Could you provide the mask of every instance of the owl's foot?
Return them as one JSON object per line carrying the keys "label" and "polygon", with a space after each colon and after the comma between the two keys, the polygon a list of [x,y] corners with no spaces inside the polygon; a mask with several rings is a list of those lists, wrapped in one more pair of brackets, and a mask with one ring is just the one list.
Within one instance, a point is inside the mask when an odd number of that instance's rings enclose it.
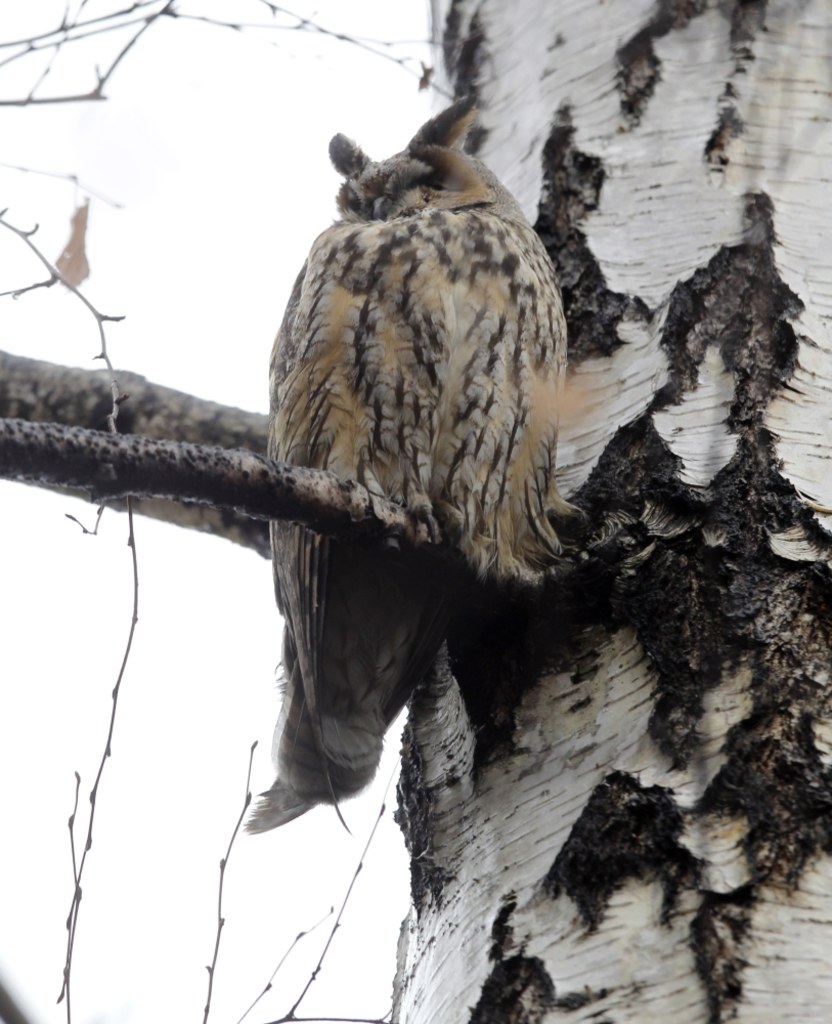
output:
{"label": "owl's foot", "polygon": [[439,522],[435,516],[432,504],[426,496],[422,496],[407,503],[406,507],[409,514],[419,523],[426,527],[432,544],[438,544],[442,538],[442,531]]}
{"label": "owl's foot", "polygon": [[447,502],[437,502],[436,510],[443,534],[452,545],[458,545],[463,535],[465,524],[465,518],[458,508]]}

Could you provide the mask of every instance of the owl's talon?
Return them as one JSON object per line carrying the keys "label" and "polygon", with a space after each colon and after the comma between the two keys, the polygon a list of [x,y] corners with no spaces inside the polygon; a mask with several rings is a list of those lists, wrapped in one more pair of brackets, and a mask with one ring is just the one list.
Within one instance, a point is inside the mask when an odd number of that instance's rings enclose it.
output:
{"label": "owl's talon", "polygon": [[441,531],[438,522],[433,514],[428,512],[421,518],[421,522],[426,526],[432,544],[438,544],[441,539]]}
{"label": "owl's talon", "polygon": [[442,531],[438,521],[433,512],[432,504],[425,498],[408,504],[407,509],[409,513],[417,523],[426,527],[430,540],[431,544],[438,544],[442,538]]}

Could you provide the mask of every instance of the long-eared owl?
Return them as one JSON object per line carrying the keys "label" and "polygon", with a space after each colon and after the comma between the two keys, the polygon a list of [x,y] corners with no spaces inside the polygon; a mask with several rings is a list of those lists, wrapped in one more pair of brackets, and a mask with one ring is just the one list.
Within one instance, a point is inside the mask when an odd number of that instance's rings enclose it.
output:
{"label": "long-eared owl", "polygon": [[[565,322],[554,267],[515,200],[485,166],[462,150],[475,114],[471,100],[460,100],[421,128],[403,152],[377,163],[341,134],[330,142],[331,161],[344,178],[337,200],[341,218],[318,237],[298,277],[271,358],[269,456],[283,462],[326,470],[366,485],[371,495],[401,503],[456,544],[477,575],[506,579],[529,576],[544,566],[560,548],[551,518],[568,510],[555,485],[557,414],[565,361]],[[277,601],[284,618],[285,695],[273,742],[277,779],[255,809],[247,828],[259,832],[284,824],[320,802],[336,804],[367,786],[377,769],[385,731],[429,668],[444,638],[452,598],[430,571],[416,569],[396,551],[335,542],[303,526],[273,521],[271,535]]]}

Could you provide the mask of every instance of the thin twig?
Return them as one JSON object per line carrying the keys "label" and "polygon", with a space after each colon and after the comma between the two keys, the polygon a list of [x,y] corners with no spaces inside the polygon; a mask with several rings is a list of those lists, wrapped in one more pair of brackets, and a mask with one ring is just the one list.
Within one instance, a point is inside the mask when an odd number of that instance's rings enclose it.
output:
{"label": "thin twig", "polygon": [[[174,0],[169,0],[159,10],[143,14],[139,13],[162,0],[150,0],[150,2],[137,2],[111,14],[69,23],[65,17],[57,28],[23,39],[0,43],[0,49],[15,50],[0,61],[0,68],[31,55],[50,50],[52,54],[46,69],[39,75],[27,96],[14,99],[0,99],[0,106],[19,106],[98,101],[105,100],[104,88],[118,66],[148,28],[160,17],[191,21],[239,32],[304,31],[354,46],[371,55],[392,62],[420,82],[420,88],[431,87],[448,98],[452,94],[435,84],[421,60],[413,57],[400,57],[390,52],[395,46],[413,45],[414,40],[388,41],[353,35],[327,28],[314,20],[297,14],[281,6],[261,0],[272,16],[280,16],[292,19],[293,24],[274,24],[228,20],[176,10]],[[53,96],[36,95],[62,48],[70,44],[135,26],[142,26],[120,51],[104,74],[96,71],[96,86],[85,92]]]}
{"label": "thin twig", "polygon": [[101,520],[106,507],[106,504],[101,504],[97,510],[95,524],[92,529],[88,529],[78,518],[71,514],[65,512],[65,517],[79,526],[83,534],[93,536],[97,536]]}
{"label": "thin twig", "polygon": [[309,928],[298,933],[280,959],[277,964],[264,988],[238,1020],[237,1024],[241,1024],[259,1002],[272,988],[277,975],[290,955],[299,944],[302,939],[317,930],[334,912],[334,907],[330,907],[329,911],[317,922]]}
{"label": "thin twig", "polygon": [[[47,40],[56,35],[68,36],[71,32],[108,22],[115,22],[121,18],[130,16],[137,10],[160,3],[162,0],[138,0],[122,10],[101,15],[84,21],[77,21],[71,24],[67,22],[65,14],[61,24],[58,28],[50,30],[25,38],[7,41],[0,41],[0,49],[5,49],[19,47],[26,47]],[[111,31],[124,27],[123,23],[107,25],[104,31]],[[76,38],[86,38],[84,35],[60,40],[58,44],[68,41],[72,41]]]}
{"label": "thin twig", "polygon": [[[23,57],[45,50],[53,50],[52,55],[46,69],[38,78],[27,96],[16,99],[0,99],[0,106],[23,106],[86,101],[105,99],[104,88],[123,59],[148,28],[160,17],[174,14],[174,0],[168,0],[161,9],[141,17],[120,20],[149,5],[137,2],[130,8],[83,22],[67,24],[65,17],[58,28],[26,40],[20,40],[10,43],[0,43],[0,47],[9,48],[19,47],[18,51],[0,61],[0,69]],[[121,49],[105,72],[96,71],[97,86],[85,93],[48,97],[39,97],[34,94],[52,69],[52,65],[62,46],[98,35],[128,28],[134,25],[142,26]]]}
{"label": "thin twig", "polygon": [[230,839],[225,857],[221,859],[219,864],[220,872],[217,911],[217,928],[212,963],[207,968],[209,978],[207,995],[204,1010],[203,1024],[207,1024],[209,1016],[216,968],[222,932],[225,925],[225,919],[223,915],[223,899],[225,872],[234,843],[241,827],[252,798],[250,786],[254,752],[257,746],[257,740],[251,745],[246,782],[246,789],[244,803]]}
{"label": "thin twig", "polygon": [[[74,948],[82,894],[82,880],[87,857],[92,845],[98,792],[106,763],[112,755],[112,745],[120,691],[130,654],[138,620],[139,579],[134,526],[133,498],[127,497],[128,544],[131,554],[133,585],[133,606],[128,636],[116,682],[111,695],[111,711],[106,742],[89,798],[90,809],[84,850],[79,864],[76,853],[74,830],[81,776],[76,772],[76,788],[75,805],[69,822],[74,882],[73,896],[67,921],[67,945],[62,987],[58,999],[59,1004],[65,997],[67,1024],[71,1024],[71,978]],[[107,348],[105,322],[120,319],[101,314],[83,294],[58,271],[31,240],[36,228],[29,232],[15,227],[4,220],[4,210],[0,215],[0,223],[21,238],[48,270],[52,278],[60,282],[78,298],[92,314],[97,325],[101,349],[97,357],[105,362],[111,379],[112,408],[107,418],[110,433],[115,434],[119,408],[125,396],[121,394]],[[96,534],[103,510],[102,505],[98,511],[95,530],[89,531],[79,523],[84,533]]]}
{"label": "thin twig", "polygon": [[326,1022],[334,1022],[334,1024],[390,1024],[389,1012],[380,1018],[328,1016],[298,1017],[284,1017],[268,1023],[269,1024],[326,1024]]}
{"label": "thin twig", "polygon": [[76,174],[38,169],[0,161],[0,167],[19,172],[69,181],[78,189],[92,197],[99,200],[116,209],[123,209],[123,204],[106,196],[102,193],[83,182]]}
{"label": "thin twig", "polygon": [[[138,619],[138,597],[139,589],[138,568],[133,519],[132,503],[128,500],[128,546],[131,552],[133,579],[133,608],[128,636],[119,672],[111,697],[111,711],[106,742],[92,789],[89,796],[90,810],[84,850],[80,862],[76,867],[74,839],[74,829],[75,809],[70,819],[70,833],[72,841],[74,888],[67,924],[68,937],[62,987],[57,1002],[66,999],[67,1023],[71,1024],[71,1003],[70,999],[72,962],[82,891],[82,880],[87,857],[92,845],[98,791],[107,759],[112,755],[112,744],[120,691],[131,649]],[[76,772],[76,786],[80,786],[80,778]]]}
{"label": "thin twig", "polygon": [[[104,361],[110,376],[110,385],[112,400],[112,408],[107,417],[108,429],[112,435],[117,432],[116,423],[120,406],[127,396],[122,395],[107,349],[105,322],[120,322],[125,317],[102,314],[73,283],[69,281],[35,244],[32,239],[38,229],[38,225],[28,231],[14,226],[5,219],[6,209],[0,211],[0,224],[19,237],[49,272],[50,276],[49,280],[11,293],[16,297],[36,287],[49,287],[59,282],[80,300],[92,315],[96,323],[100,344],[100,352],[94,358]],[[97,535],[99,525],[104,508],[103,503],[98,510],[95,527],[92,531],[88,530],[73,516],[67,516],[80,525],[85,534]],[[132,506],[128,501],[129,532],[132,538]]]}
{"label": "thin twig", "polygon": [[325,959],[338,929],[345,910],[359,875],[364,866],[364,862],[375,835],[386,810],[386,796],[392,781],[395,768],[386,786],[384,797],[377,816],[368,837],[332,928],[317,963],[299,996],[288,1012],[281,1020],[286,1021],[297,1021],[296,1011],[320,973]]}
{"label": "thin twig", "polygon": [[[411,76],[421,81],[424,73],[422,62],[416,57],[399,57],[388,51],[392,47],[403,43],[371,40],[330,29],[313,20],[297,14],[283,7],[269,3],[265,3],[272,14],[285,16],[294,20],[294,24],[286,25],[224,20],[209,16],[175,11],[172,16],[183,21],[193,21],[238,32],[251,31],[284,31],[288,32],[307,31],[335,41],[352,45],[371,55],[394,63]],[[451,96],[446,91],[436,86],[438,92]]]}
{"label": "thin twig", "polygon": [[[23,241],[47,270],[50,275],[50,281],[41,283],[43,288],[59,282],[77,297],[93,316],[96,322],[102,351],[95,358],[104,360],[112,374],[112,366],[106,356],[106,338],[104,326],[105,322],[120,322],[125,317],[102,314],[96,308],[76,286],[69,282],[41,251],[32,240],[38,229],[38,225],[28,231],[15,226],[5,219],[7,209],[0,210],[0,224]],[[7,294],[21,294],[30,289],[24,288]],[[113,385],[117,390],[117,383],[113,380]],[[117,413],[116,409],[113,418],[113,423]]]}
{"label": "thin twig", "polygon": [[36,282],[32,284],[18,288],[0,292],[0,297],[10,296],[15,299],[28,292],[43,288],[49,288],[58,282],[56,278],[50,278],[43,281]]}
{"label": "thin twig", "polygon": [[[75,789],[73,809],[68,821],[73,879],[73,900],[66,923],[68,938],[67,956],[64,967],[63,976],[63,989],[61,995],[65,993],[67,1014],[67,1019],[71,1021],[71,988],[70,984],[71,952],[71,943],[73,938],[74,920],[77,920],[77,912],[82,895],[74,828],[78,807],[81,778],[80,774],[75,770]],[[62,999],[59,995],[58,1002]]]}

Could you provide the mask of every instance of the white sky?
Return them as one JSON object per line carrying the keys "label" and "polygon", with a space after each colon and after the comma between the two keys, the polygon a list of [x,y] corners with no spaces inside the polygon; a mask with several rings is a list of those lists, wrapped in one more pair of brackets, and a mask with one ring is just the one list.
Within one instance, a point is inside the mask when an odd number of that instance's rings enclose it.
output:
{"label": "white sky", "polygon": [[[115,73],[105,103],[0,109],[1,160],[33,168],[77,174],[87,186],[123,204],[119,210],[93,198],[87,248],[93,275],[82,289],[102,312],[127,318],[107,331],[112,362],[165,385],[252,410],[267,410],[267,356],[290,289],[313,237],[332,220],[338,179],[327,163],[327,141],[341,130],[379,157],[397,151],[434,108],[403,68],[350,45],[304,32],[237,32],[183,21],[155,24]],[[252,787],[255,793],[271,784],[270,740],[279,705],[273,681],[281,642],[268,562],[229,543],[137,519],[141,615],[120,701],[114,745],[99,795],[94,842],[86,870],[73,973],[73,1021],[201,1020],[215,935],[218,864],[242,805],[249,746],[258,739]],[[0,974],[36,1022],[63,1021],[65,1009],[54,1004],[60,988],[72,879],[67,826],[77,769],[82,777],[78,843],[86,832],[87,796],[104,746],[110,701],[129,625],[133,586],[125,517],[107,512],[98,538],[85,537],[65,512],[92,524],[95,507],[20,485],[0,483],[0,642],[0,761],[3,834],[0,850]],[[375,790],[345,807],[353,838],[322,808],[275,833],[238,839],[227,870],[223,937],[210,1020],[235,1022],[263,987],[292,938],[342,900],[398,753],[394,736]],[[389,808],[325,967],[298,1015],[381,1015],[388,1009],[398,927],[408,908],[407,859]],[[91,369],[98,346],[94,321],[74,297],[53,289],[0,300],[0,348]],[[53,260],[66,242],[73,206],[85,195],[68,182],[0,168],[0,205],[17,226],[41,225],[35,240]],[[294,9],[334,29],[384,40],[424,40],[428,34],[426,1],[296,0]],[[305,940],[249,1021],[271,1020],[291,1007],[329,931],[326,925]],[[15,236],[0,230],[0,291],[39,280],[43,273]],[[110,45],[103,37],[80,60],[68,52],[40,93],[89,86],[90,65],[106,63]],[[3,6],[0,41],[60,20],[63,1]],[[189,1],[181,9],[244,19],[264,17],[259,3]],[[33,78],[22,63],[0,72],[0,98],[27,93]],[[427,48],[411,41],[395,52],[431,61]]]}

